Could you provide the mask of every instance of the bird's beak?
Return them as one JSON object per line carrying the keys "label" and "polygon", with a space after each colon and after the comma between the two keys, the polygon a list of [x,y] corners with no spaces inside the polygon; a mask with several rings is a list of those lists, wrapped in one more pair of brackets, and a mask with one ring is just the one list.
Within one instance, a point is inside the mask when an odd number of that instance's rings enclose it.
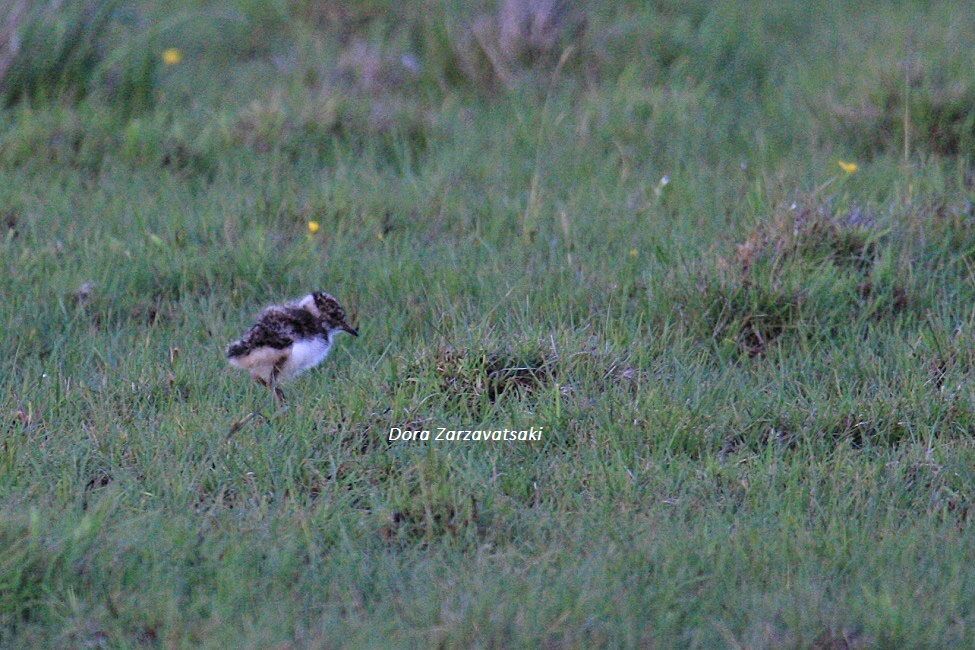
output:
{"label": "bird's beak", "polygon": [[358,333],[357,329],[350,326],[344,323],[341,327],[342,330],[346,332],[355,337],[357,337]]}

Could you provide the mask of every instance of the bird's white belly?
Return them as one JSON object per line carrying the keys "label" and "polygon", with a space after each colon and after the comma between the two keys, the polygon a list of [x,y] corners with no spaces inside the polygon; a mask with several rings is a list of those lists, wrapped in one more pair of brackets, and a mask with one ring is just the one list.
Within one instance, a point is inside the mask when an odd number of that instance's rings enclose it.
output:
{"label": "bird's white belly", "polygon": [[329,341],[318,339],[295,342],[291,348],[289,357],[282,368],[281,373],[283,377],[290,378],[321,363],[329,353],[330,348]]}

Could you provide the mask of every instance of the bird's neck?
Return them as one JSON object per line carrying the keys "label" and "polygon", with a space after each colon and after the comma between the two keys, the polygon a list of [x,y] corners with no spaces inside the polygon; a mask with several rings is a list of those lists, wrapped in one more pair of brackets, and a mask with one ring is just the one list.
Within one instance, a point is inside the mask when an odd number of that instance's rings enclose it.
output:
{"label": "bird's neck", "polygon": [[331,347],[333,343],[335,338],[337,337],[341,330],[335,329],[326,329],[326,334],[329,347]]}

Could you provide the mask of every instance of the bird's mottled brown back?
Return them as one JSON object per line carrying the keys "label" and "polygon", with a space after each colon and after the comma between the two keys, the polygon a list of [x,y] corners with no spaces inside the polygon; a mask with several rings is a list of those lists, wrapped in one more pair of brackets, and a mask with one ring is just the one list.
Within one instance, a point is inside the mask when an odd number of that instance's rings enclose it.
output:
{"label": "bird's mottled brown back", "polygon": [[261,347],[269,347],[275,349],[283,349],[291,346],[297,336],[310,334],[317,325],[312,317],[305,312],[298,314],[298,320],[287,310],[277,307],[273,307],[264,311],[259,319],[240,339],[229,346],[227,352],[228,357],[236,357],[245,355]]}

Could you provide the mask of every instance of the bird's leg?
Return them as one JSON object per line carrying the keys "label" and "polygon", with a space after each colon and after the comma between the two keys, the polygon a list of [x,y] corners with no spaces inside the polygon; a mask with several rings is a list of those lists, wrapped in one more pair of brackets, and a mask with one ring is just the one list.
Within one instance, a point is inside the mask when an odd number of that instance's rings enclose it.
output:
{"label": "bird's leg", "polygon": [[267,380],[262,377],[255,377],[255,380],[261,385],[271,390],[275,398],[275,402],[278,407],[283,406],[285,399],[283,391],[275,384],[276,377],[276,373],[273,373],[271,381]]}
{"label": "bird's leg", "polygon": [[287,358],[282,358],[275,363],[271,372],[270,387],[274,393],[277,402],[279,407],[285,404],[285,400],[284,392],[277,384],[277,380]]}

